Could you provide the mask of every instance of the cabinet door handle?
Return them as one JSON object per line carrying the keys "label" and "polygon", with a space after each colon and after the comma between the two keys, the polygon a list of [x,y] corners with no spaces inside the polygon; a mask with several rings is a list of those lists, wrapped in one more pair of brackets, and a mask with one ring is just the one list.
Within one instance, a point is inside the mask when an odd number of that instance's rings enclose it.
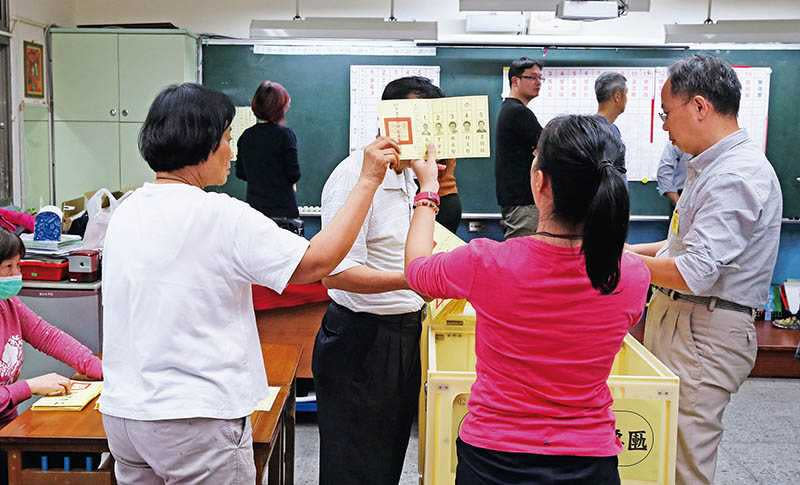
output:
{"label": "cabinet door handle", "polygon": [[117,110],[112,108],[109,112],[111,116],[116,116],[117,114]]}
{"label": "cabinet door handle", "polygon": [[124,108],[121,112],[121,113],[123,117],[127,117],[128,115],[128,111],[125,109]]}

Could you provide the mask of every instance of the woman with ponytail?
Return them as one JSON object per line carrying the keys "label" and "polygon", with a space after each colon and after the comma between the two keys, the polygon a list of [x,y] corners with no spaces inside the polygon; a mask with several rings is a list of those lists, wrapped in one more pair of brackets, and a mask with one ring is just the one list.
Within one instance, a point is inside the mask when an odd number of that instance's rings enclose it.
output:
{"label": "woman with ponytail", "polygon": [[[623,252],[629,217],[629,203],[625,179],[619,167],[624,157],[620,143],[605,123],[594,116],[569,115],[553,119],[541,133],[531,175],[531,189],[540,214],[538,231],[532,236],[498,242],[479,238],[456,250],[431,256],[436,203],[418,196],[405,249],[406,277],[410,288],[431,298],[461,298],[469,300],[476,310],[476,375],[457,445],[458,460],[457,485],[521,483],[578,484],[620,484],[616,456],[621,449],[611,408],[613,400],[606,382],[627,330],[641,318],[650,278],[648,269],[634,256]],[[435,154],[429,153],[429,159],[412,162],[423,192],[436,192]]]}

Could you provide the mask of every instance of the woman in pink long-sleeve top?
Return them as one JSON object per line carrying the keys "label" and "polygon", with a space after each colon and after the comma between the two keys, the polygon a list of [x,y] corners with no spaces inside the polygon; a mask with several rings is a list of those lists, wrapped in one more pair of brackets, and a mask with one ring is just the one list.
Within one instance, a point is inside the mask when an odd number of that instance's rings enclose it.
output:
{"label": "woman in pink long-sleeve top", "polygon": [[467,298],[476,310],[476,375],[457,445],[458,461],[456,480],[457,485],[522,483],[575,484],[620,484],[616,459],[622,445],[616,436],[612,397],[606,382],[627,330],[641,318],[650,278],[648,269],[634,256],[623,253],[629,215],[628,193],[619,158],[623,157],[618,140],[598,117],[573,115],[552,119],[540,136],[531,176],[532,191],[540,214],[538,233],[501,242],[478,239],[456,250],[431,256],[436,200],[424,193],[437,191],[435,158],[412,162],[421,186],[405,248],[407,282],[412,289],[431,298]]}
{"label": "woman in pink long-sleeve top", "polygon": [[19,263],[26,251],[19,237],[5,230],[0,229],[0,342],[3,346],[0,358],[0,428],[17,417],[17,405],[35,395],[55,395],[69,392],[71,385],[70,379],[53,373],[24,380],[18,380],[24,359],[23,350],[23,342],[27,342],[36,349],[65,363],[91,379],[102,379],[102,367],[100,359],[93,355],[91,351],[72,337],[42,319],[15,297],[22,285],[21,274]]}

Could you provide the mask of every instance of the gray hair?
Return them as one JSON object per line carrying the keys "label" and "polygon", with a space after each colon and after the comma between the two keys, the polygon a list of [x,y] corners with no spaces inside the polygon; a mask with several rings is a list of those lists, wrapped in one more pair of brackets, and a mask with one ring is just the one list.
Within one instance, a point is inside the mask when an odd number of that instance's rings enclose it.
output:
{"label": "gray hair", "polygon": [[623,91],[627,89],[626,84],[626,79],[622,74],[615,72],[604,72],[595,80],[595,92],[598,103],[602,103],[609,100],[618,91]]}
{"label": "gray hair", "polygon": [[670,66],[668,72],[672,95],[681,95],[688,98],[698,95],[702,96],[711,103],[715,110],[722,115],[737,116],[740,107],[741,89],[741,84],[734,70],[729,63],[721,58],[710,55],[696,55],[676,61]]}

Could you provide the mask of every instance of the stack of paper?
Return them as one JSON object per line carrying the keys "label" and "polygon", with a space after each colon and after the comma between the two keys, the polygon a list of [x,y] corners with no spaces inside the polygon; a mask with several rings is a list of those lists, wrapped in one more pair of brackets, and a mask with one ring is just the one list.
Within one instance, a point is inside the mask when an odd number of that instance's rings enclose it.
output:
{"label": "stack of paper", "polygon": [[79,382],[75,381],[72,385],[71,393],[67,395],[42,397],[30,409],[37,411],[80,411],[90,402],[101,393],[103,384],[102,382]]}
{"label": "stack of paper", "polygon": [[79,235],[62,234],[61,239],[57,241],[34,240],[33,234],[21,234],[21,238],[26,248],[27,253],[38,255],[53,256],[65,256],[70,252],[81,248],[82,243],[82,239]]}

